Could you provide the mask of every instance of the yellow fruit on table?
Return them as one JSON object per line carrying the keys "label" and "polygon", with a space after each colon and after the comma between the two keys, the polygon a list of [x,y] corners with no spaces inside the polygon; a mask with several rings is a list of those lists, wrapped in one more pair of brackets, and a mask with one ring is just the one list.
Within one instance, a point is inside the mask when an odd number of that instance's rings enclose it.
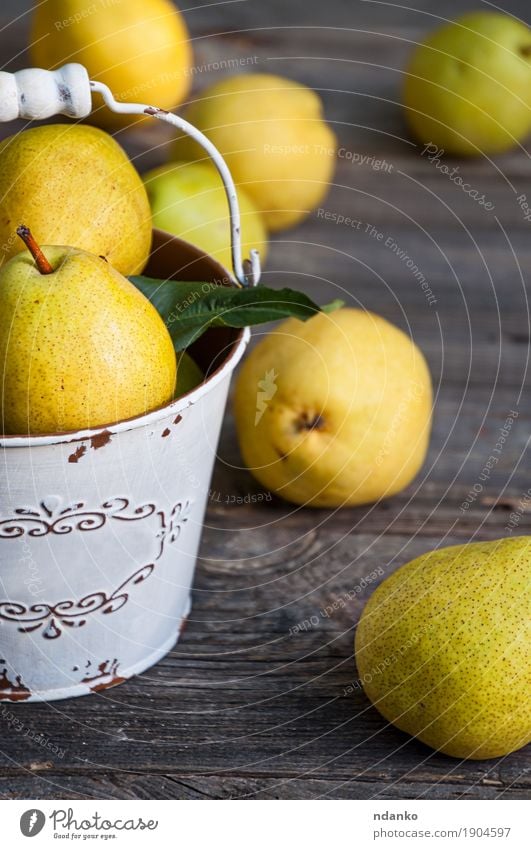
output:
{"label": "yellow fruit on table", "polygon": [[[31,55],[34,65],[48,69],[56,68],[67,62],[78,62],[87,68],[90,78],[106,84],[118,100],[146,103],[170,110],[177,106],[187,95],[191,81],[190,70],[192,55],[187,28],[182,15],[170,0],[102,0],[91,5],[84,0],[49,0],[37,4],[34,12],[30,37]],[[90,121],[107,128],[121,127],[140,120],[138,116],[118,116],[103,106],[90,116]]]}
{"label": "yellow fruit on table", "polygon": [[[227,78],[207,89],[185,110],[185,117],[208,136],[226,159],[237,184],[247,192],[263,216],[269,231],[277,231],[293,226],[320,203],[327,191],[334,170],[336,147],[335,135],[323,119],[321,100],[316,92],[301,84],[274,75],[252,74]],[[176,160],[204,159],[205,153],[193,140],[183,137],[176,140],[172,154]]]}
{"label": "yellow fruit on table", "polygon": [[94,127],[78,125],[47,125],[26,130],[0,142],[0,264],[25,248],[16,235],[16,227],[26,220],[31,221],[34,238],[42,244],[70,245],[105,257],[117,270],[126,275],[140,272],[146,263],[151,246],[152,230],[149,202],[142,180],[123,150],[110,135]]}
{"label": "yellow fruit on table", "polygon": [[234,409],[241,451],[246,464],[262,485],[289,501],[317,507],[331,507],[369,503],[395,494],[412,481],[424,461],[430,433],[432,400],[431,381],[424,357],[408,336],[381,317],[359,309],[344,308],[328,314],[321,312],[305,322],[290,318],[262,340],[251,352],[241,368],[236,386]]}
{"label": "yellow fruit on table", "polygon": [[83,251],[66,247],[44,246],[42,252],[48,269],[45,273],[28,252],[18,254],[0,269],[0,365],[2,372],[1,413],[3,433],[33,434],[68,431],[104,425],[145,413],[173,399],[176,380],[176,355],[169,332],[155,308],[132,284],[103,259]]}
{"label": "yellow fruit on table", "polygon": [[528,26],[507,15],[488,12],[480,12],[466,15],[438,29],[422,44],[415,49],[406,70],[404,100],[408,122],[415,136],[425,145],[433,144],[449,153],[460,155],[477,155],[501,152],[521,141],[531,129],[531,31]]}
{"label": "yellow fruit on table", "polygon": [[356,658],[360,682],[374,705],[387,720],[435,749],[457,758],[484,759],[506,755],[531,741],[531,590],[531,536],[482,543],[466,544],[432,551],[412,561],[387,578],[371,597],[362,615],[356,634]]}
{"label": "yellow fruit on table", "polygon": [[[158,168],[143,176],[151,205],[154,227],[164,230],[194,244],[213,257],[227,269],[232,269],[230,228],[228,203],[221,179],[215,167],[208,163],[177,163]],[[237,188],[241,217],[243,259],[247,258],[251,249],[259,249],[263,263],[267,248],[267,235],[262,217],[244,190]]]}

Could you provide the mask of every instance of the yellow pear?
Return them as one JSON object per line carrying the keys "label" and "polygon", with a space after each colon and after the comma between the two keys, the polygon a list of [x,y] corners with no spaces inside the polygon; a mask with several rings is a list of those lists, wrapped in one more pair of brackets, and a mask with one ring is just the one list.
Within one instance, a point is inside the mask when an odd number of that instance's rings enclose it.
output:
{"label": "yellow pear", "polygon": [[75,125],[47,125],[26,130],[0,142],[0,264],[24,248],[15,230],[22,220],[31,220],[34,238],[41,244],[68,245],[105,257],[117,270],[126,275],[140,272],[146,263],[151,245],[152,225],[148,198],[142,180],[123,150],[110,135],[94,127]]}
{"label": "yellow pear", "polygon": [[[215,167],[209,163],[177,163],[151,170],[144,178],[152,209],[153,226],[168,232],[194,244],[213,257],[227,269],[232,269],[230,224],[228,203],[221,179]],[[259,249],[263,262],[267,251],[267,236],[262,217],[245,191],[237,188],[241,217],[241,223],[243,259],[247,258],[251,249]]]}
{"label": "yellow pear", "polygon": [[0,270],[0,363],[2,382],[1,405],[2,429],[4,433],[35,434],[98,427],[145,413],[172,400],[176,381],[176,355],[169,332],[155,308],[132,284],[103,259],[78,249],[54,246],[38,247],[25,227],[18,229],[34,255],[25,251],[12,259]]}
{"label": "yellow pear", "polygon": [[290,318],[258,343],[244,362],[237,381],[234,405],[237,428],[243,460],[261,484],[289,501],[318,507],[330,507],[368,503],[393,495],[410,483],[424,462],[430,432],[432,397],[430,376],[423,355],[409,337],[381,317],[359,309],[344,308],[331,313],[319,313],[305,322]]}
{"label": "yellow pear", "polygon": [[[90,78],[106,84],[118,100],[145,103],[170,110],[177,106],[185,97],[190,87],[192,54],[187,28],[182,16],[170,0],[96,0],[91,4],[83,0],[47,0],[36,5],[33,17],[30,39],[32,62],[40,67],[50,69],[58,67],[67,62],[78,62],[87,68]],[[140,120],[137,116],[118,116],[103,105],[90,116],[89,120],[106,128],[122,127]]]}
{"label": "yellow pear", "polygon": [[[185,111],[185,117],[208,136],[226,159],[237,184],[247,192],[263,216],[269,231],[278,231],[296,224],[321,202],[328,189],[335,163],[336,141],[334,134],[323,118],[321,100],[315,91],[296,82],[269,74],[252,74],[230,77],[206,89]],[[173,150],[174,159],[185,160],[204,158],[205,154],[192,139],[183,137],[176,140]]]}
{"label": "yellow pear", "polygon": [[356,658],[360,682],[374,705],[388,721],[436,749],[457,758],[484,759],[505,755],[531,742],[531,584],[531,536],[462,545],[430,551],[394,572],[374,593],[363,612],[356,634]]}

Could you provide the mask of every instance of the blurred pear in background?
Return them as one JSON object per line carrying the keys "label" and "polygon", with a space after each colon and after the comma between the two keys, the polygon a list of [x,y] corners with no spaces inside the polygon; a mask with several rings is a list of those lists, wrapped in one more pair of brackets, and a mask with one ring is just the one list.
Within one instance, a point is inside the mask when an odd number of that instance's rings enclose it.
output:
{"label": "blurred pear in background", "polygon": [[[183,101],[189,90],[191,81],[190,70],[192,54],[187,27],[181,14],[170,0],[100,0],[88,6],[85,0],[48,0],[35,6],[30,37],[31,58],[34,65],[51,70],[68,62],[79,62],[87,68],[90,78],[106,84],[118,100],[140,102],[170,110]],[[141,120],[138,116],[118,116],[103,106],[91,114],[90,121],[108,129],[119,128]]]}

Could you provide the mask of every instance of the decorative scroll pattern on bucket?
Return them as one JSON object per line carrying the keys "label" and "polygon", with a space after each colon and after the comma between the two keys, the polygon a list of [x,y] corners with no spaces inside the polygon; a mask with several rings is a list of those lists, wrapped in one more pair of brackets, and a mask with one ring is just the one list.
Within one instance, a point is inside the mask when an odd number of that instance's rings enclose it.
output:
{"label": "decorative scroll pattern on bucket", "polygon": [[88,616],[96,612],[110,614],[122,608],[127,602],[131,591],[150,576],[163,553],[165,544],[176,542],[191,510],[192,501],[178,502],[166,515],[165,511],[157,510],[156,504],[146,504],[138,507],[129,515],[125,512],[129,506],[129,498],[116,498],[104,503],[98,510],[86,509],[83,501],[63,509],[48,506],[62,503],[60,497],[55,496],[41,502],[40,509],[19,508],[15,510],[16,518],[0,520],[0,538],[18,538],[26,533],[30,536],[39,537],[49,533],[63,535],[73,531],[84,532],[98,530],[104,526],[108,518],[123,521],[138,521],[155,515],[161,525],[155,534],[158,549],[154,561],[138,569],[108,595],[105,591],[96,591],[78,600],[66,599],[50,603],[40,601],[29,606],[17,601],[0,601],[0,622],[16,622],[20,633],[31,633],[38,630],[45,639],[58,639],[66,627],[80,627],[86,624]]}

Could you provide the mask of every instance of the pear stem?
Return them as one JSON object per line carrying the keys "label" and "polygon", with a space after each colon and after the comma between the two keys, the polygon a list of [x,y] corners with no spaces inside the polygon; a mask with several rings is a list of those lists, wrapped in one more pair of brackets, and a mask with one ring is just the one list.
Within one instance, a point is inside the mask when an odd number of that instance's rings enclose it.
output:
{"label": "pear stem", "polygon": [[38,269],[41,274],[48,274],[53,273],[54,270],[47,258],[31,233],[30,229],[24,225],[20,225],[16,231],[17,235],[21,238],[32,255]]}

